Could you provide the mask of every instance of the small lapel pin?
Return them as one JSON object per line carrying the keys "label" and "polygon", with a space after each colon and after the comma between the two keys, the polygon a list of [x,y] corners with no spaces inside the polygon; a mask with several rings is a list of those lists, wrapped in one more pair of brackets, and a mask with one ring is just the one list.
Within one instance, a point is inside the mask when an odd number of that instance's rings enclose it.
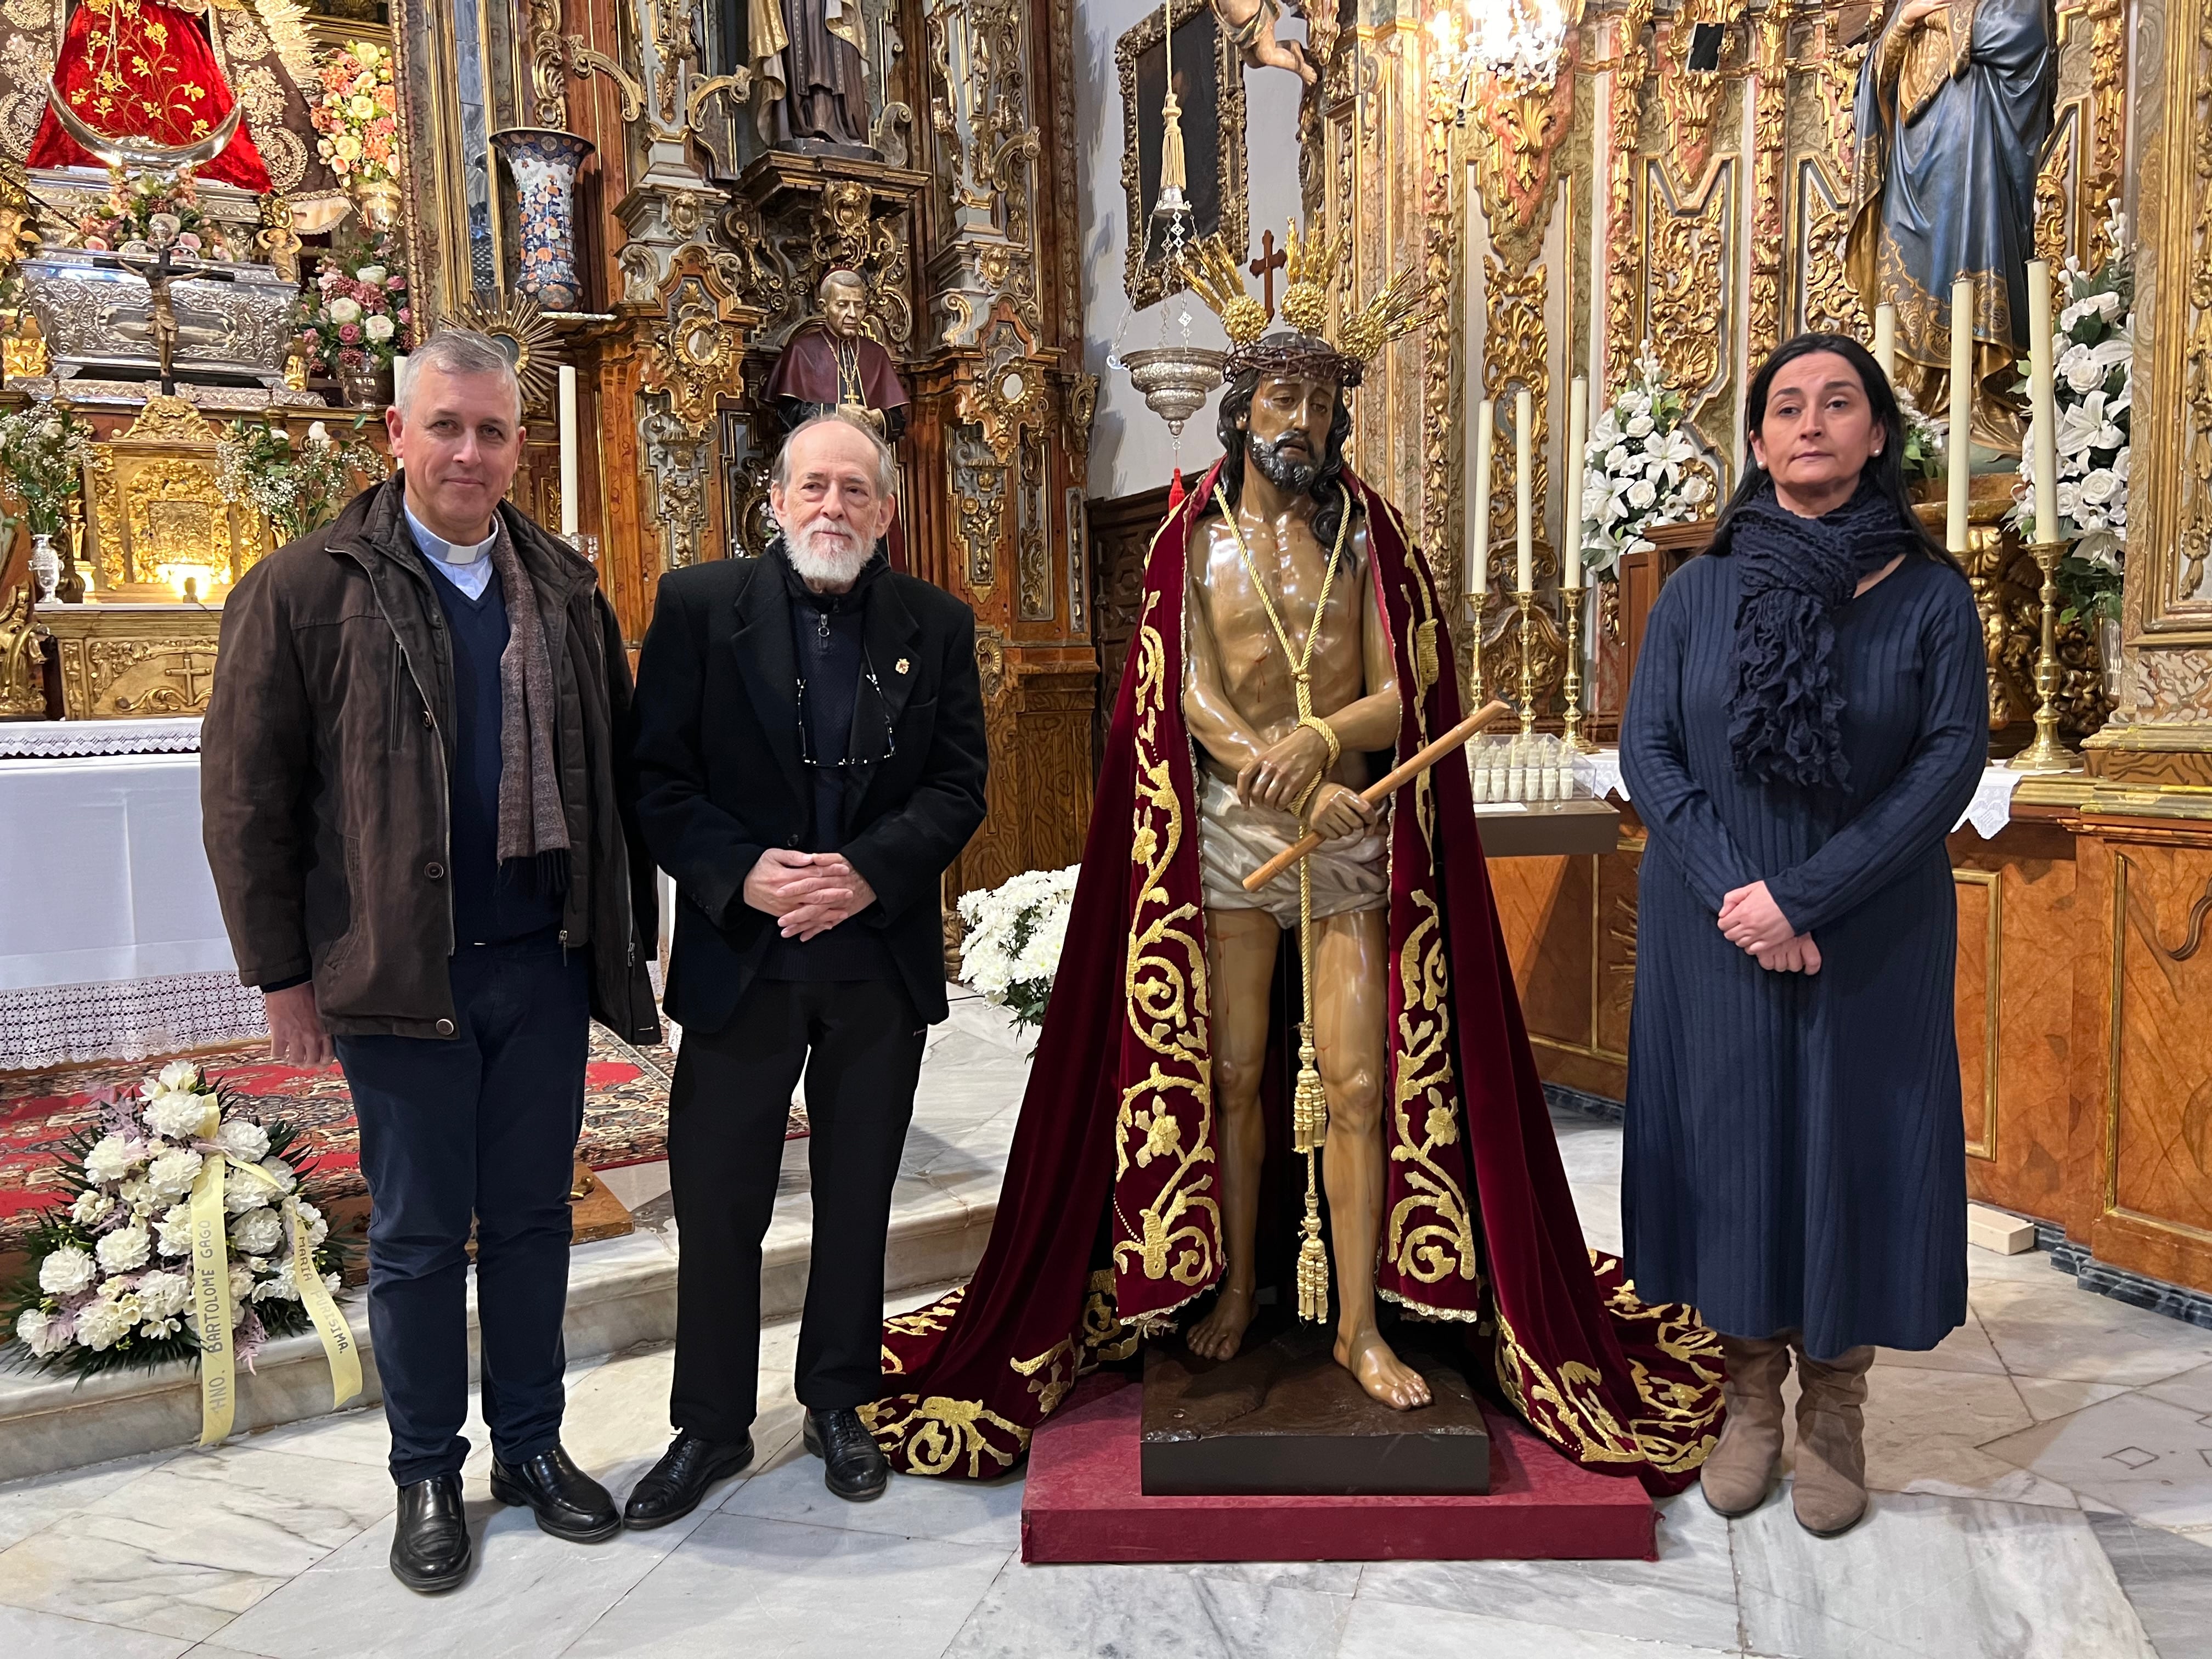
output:
{"label": "small lapel pin", "polygon": [[905,675],[909,672],[909,660],[905,658],[900,658],[895,665],[895,671],[897,674]]}

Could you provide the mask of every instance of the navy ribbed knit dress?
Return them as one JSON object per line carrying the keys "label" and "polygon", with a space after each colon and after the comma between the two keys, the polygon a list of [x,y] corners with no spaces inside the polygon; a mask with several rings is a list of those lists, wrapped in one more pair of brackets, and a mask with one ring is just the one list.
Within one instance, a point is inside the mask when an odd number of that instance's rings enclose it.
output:
{"label": "navy ribbed knit dress", "polygon": [[[1741,585],[1735,556],[1694,558],[1662,590],[1638,662],[1621,738],[1623,776],[1650,838],[1642,862],[1622,1199],[1627,1267],[1644,1301],[1694,1304],[1715,1330],[1753,1340],[1801,1330],[1805,1352],[1825,1359],[1863,1343],[1925,1350],[1964,1321],[1966,1304],[1964,1136],[1954,1013],[1956,909],[1945,837],[1970,801],[1987,756],[1986,680],[1981,627],[1968,583],[1948,567],[1913,552],[1888,576],[1838,611],[1831,670],[1847,702],[1840,723],[1850,781],[1843,791],[1753,782],[1735,769],[1729,743],[1731,652]],[[1769,971],[1723,937],[1716,923],[1726,891],[1761,879],[1797,930],[1811,932],[1824,959],[1816,976]]]}

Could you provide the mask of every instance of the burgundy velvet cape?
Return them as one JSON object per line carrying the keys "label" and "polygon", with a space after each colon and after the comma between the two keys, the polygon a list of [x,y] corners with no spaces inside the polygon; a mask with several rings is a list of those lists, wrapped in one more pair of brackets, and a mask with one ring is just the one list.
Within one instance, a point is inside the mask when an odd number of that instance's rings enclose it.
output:
{"label": "burgundy velvet cape", "polygon": [[[927,1307],[886,1322],[884,1396],[861,1409],[888,1457],[903,1472],[987,1478],[1008,1469],[1081,1372],[1128,1354],[1219,1279],[1222,1262],[1194,754],[1182,714],[1186,544],[1212,503],[1212,473],[1154,537],[1139,623],[1118,697],[1064,948],[987,1249],[970,1283]],[[1390,820],[1389,1152],[1377,1291],[1419,1315],[1461,1322],[1472,1361],[1538,1432],[1586,1467],[1638,1477],[1658,1494],[1685,1486],[1717,1437],[1722,1364],[1716,1341],[1688,1308],[1644,1306],[1622,1281],[1618,1263],[1585,1249],[1498,927],[1465,765],[1448,761],[1398,793]],[[1406,697],[1395,753],[1403,759],[1462,716],[1449,632],[1433,580],[1392,507],[1346,473],[1367,526],[1370,568]]]}

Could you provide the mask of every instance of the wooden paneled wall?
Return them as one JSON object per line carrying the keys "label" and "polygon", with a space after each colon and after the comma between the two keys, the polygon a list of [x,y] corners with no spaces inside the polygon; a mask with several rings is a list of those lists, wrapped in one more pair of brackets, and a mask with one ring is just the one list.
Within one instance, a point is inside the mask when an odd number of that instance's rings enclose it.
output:
{"label": "wooden paneled wall", "polygon": [[[2212,823],[2082,813],[2056,806],[2015,805],[2014,823],[1990,841],[1967,828],[1950,839],[1959,918],[1956,1012],[1970,1194],[1998,1206],[2057,1224],[2101,1262],[2170,1283],[2212,1292]],[[1601,858],[1498,860],[1489,866],[1537,1060],[1548,1080],[1617,1100],[1626,1098],[1627,1035],[1636,955],[1636,884],[1642,841],[1631,815],[1618,852]]]}

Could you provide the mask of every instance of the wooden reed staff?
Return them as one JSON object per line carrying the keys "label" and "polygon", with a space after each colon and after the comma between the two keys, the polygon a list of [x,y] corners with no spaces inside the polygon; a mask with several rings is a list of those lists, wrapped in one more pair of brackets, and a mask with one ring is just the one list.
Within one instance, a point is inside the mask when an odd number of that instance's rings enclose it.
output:
{"label": "wooden reed staff", "polygon": [[[1363,800],[1371,806],[1378,806],[1399,788],[1459,749],[1496,719],[1512,712],[1508,702],[1494,700],[1431,742],[1360,793]],[[1256,891],[1323,844],[1321,835],[1310,831],[1242,881],[1246,891]]]}

